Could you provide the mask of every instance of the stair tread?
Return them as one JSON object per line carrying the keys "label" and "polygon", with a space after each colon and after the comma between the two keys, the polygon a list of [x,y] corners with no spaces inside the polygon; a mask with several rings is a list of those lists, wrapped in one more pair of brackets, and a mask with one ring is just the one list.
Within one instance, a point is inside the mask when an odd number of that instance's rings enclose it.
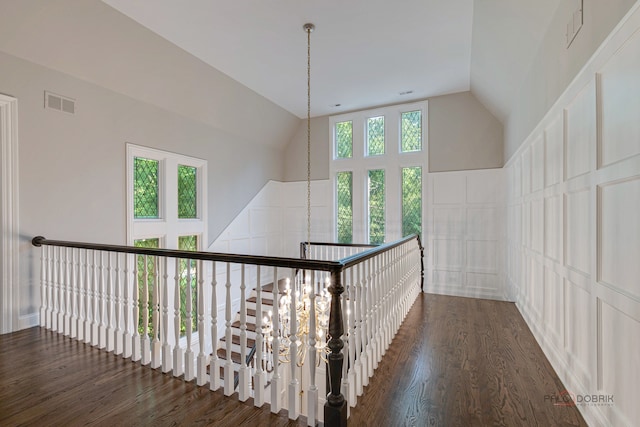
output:
{"label": "stair tread", "polygon": [[[232,334],[232,344],[240,345],[240,336],[236,334]],[[248,349],[249,349],[255,345],[255,340],[247,337],[246,341],[246,345]],[[226,336],[224,336],[219,340],[222,342],[226,342]]]}

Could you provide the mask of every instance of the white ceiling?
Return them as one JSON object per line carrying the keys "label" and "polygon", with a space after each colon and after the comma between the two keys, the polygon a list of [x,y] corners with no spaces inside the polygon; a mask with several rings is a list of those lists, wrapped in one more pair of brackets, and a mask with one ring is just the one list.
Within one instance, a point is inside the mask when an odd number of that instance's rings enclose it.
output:
{"label": "white ceiling", "polygon": [[[558,4],[557,0],[404,0],[321,0],[192,0],[185,2],[170,0],[102,0],[111,6],[190,53],[299,117],[306,117],[306,35],[302,28],[304,23],[311,22],[317,26],[311,37],[312,91],[312,117],[469,90],[481,93],[480,99],[502,120],[507,116],[510,103]],[[413,91],[407,95],[399,95],[406,91]]]}

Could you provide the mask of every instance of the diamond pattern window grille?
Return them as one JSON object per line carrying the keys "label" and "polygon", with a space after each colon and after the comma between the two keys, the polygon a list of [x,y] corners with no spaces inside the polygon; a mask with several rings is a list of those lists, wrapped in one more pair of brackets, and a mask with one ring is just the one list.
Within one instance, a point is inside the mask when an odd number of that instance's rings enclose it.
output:
{"label": "diamond pattern window grille", "polygon": [[413,152],[422,150],[422,134],[421,111],[417,110],[418,111],[404,112],[401,115],[401,152]]}
{"label": "diamond pattern window grille", "polygon": [[159,218],[159,186],[158,182],[159,172],[159,161],[136,157],[134,160],[134,218],[138,219]]}
{"label": "diamond pattern window grille", "polygon": [[352,199],[353,181],[352,172],[337,172],[337,225],[338,243],[352,243],[353,237],[353,216]]}
{"label": "diamond pattern window grille", "polygon": [[402,233],[403,237],[416,233],[421,237],[422,225],[422,167],[408,167],[402,169]]}
{"label": "diamond pattern window grille", "polygon": [[[191,316],[192,332],[197,331],[197,260],[180,259],[179,263],[180,293],[180,310],[181,314],[180,327],[180,333],[183,337],[186,332],[186,292],[187,286],[191,285]],[[194,251],[198,250],[198,235],[191,235],[189,236],[180,236],[178,239],[178,249],[186,251]],[[188,269],[190,264],[190,277]]]}
{"label": "diamond pattern window grille", "polygon": [[197,168],[189,166],[179,165],[178,168],[178,218],[197,218]]}
{"label": "diamond pattern window grille", "polygon": [[379,170],[369,170],[368,173],[369,227],[369,242],[372,244],[380,244],[384,243],[385,237],[385,171],[381,169]]}
{"label": "diamond pattern window grille", "polygon": [[385,147],[384,132],[385,128],[384,121],[384,116],[383,116],[368,118],[367,121],[367,155],[372,156],[383,155],[385,152]]}
{"label": "diamond pattern window grille", "polygon": [[[156,270],[156,257],[152,256],[146,256],[147,270],[147,277],[148,299],[149,306],[148,309],[148,334],[151,339],[154,335],[153,324],[152,320],[154,312],[154,307],[152,307],[154,282],[158,274]],[[138,302],[139,306],[138,327],[138,331],[141,336],[144,332],[143,320],[144,306],[144,291],[145,269],[145,255],[136,255],[137,260],[136,264],[138,284]],[[150,238],[148,239],[139,239],[134,241],[134,246],[141,248],[160,248],[160,238]],[[156,316],[160,314],[159,307],[155,307]]]}
{"label": "diamond pattern window grille", "polygon": [[337,158],[351,158],[353,154],[353,125],[352,121],[344,121],[346,122],[335,123],[335,130],[336,152]]}

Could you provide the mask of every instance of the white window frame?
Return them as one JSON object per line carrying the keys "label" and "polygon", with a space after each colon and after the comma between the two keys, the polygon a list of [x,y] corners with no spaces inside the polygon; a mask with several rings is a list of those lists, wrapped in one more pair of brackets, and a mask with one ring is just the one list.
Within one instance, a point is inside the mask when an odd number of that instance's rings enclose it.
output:
{"label": "white window frame", "polygon": [[[161,247],[171,249],[178,249],[178,236],[198,235],[198,250],[202,250],[205,246],[205,240],[207,236],[207,161],[197,158],[128,143],[126,147],[127,155],[127,241],[129,245],[133,245],[135,240],[141,239],[160,238]],[[157,160],[159,164],[159,207],[159,218],[134,219],[133,187],[134,183],[134,161],[135,157]],[[197,218],[189,219],[178,218],[177,205],[178,201],[177,172],[178,164],[197,168]]]}
{"label": "white window frame", "polygon": [[[427,225],[426,220],[427,207],[426,202],[426,181],[428,169],[428,101],[421,101],[336,115],[329,118],[331,148],[330,149],[330,178],[332,185],[332,237],[337,240],[337,226],[336,173],[349,171],[353,172],[352,202],[353,206],[353,243],[365,243],[369,241],[368,196],[368,170],[385,169],[385,242],[402,238],[402,199],[401,182],[402,168],[418,166],[422,168],[422,229],[424,234]],[[401,118],[402,112],[421,111],[422,150],[413,152],[401,152]],[[385,116],[385,151],[383,155],[366,156],[367,118]],[[346,121],[352,121],[353,152],[351,158],[338,158],[335,131],[335,124]]]}

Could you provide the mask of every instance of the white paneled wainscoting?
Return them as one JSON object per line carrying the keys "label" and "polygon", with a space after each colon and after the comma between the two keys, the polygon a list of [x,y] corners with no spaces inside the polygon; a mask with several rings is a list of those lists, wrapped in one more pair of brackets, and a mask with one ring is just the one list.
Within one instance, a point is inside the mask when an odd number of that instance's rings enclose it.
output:
{"label": "white paneled wainscoting", "polygon": [[640,8],[637,3],[582,70],[505,167],[507,186],[507,247],[506,274],[507,288],[568,390],[549,390],[549,394],[572,396],[588,423],[595,426],[640,426],[640,406],[638,400],[640,377]]}

